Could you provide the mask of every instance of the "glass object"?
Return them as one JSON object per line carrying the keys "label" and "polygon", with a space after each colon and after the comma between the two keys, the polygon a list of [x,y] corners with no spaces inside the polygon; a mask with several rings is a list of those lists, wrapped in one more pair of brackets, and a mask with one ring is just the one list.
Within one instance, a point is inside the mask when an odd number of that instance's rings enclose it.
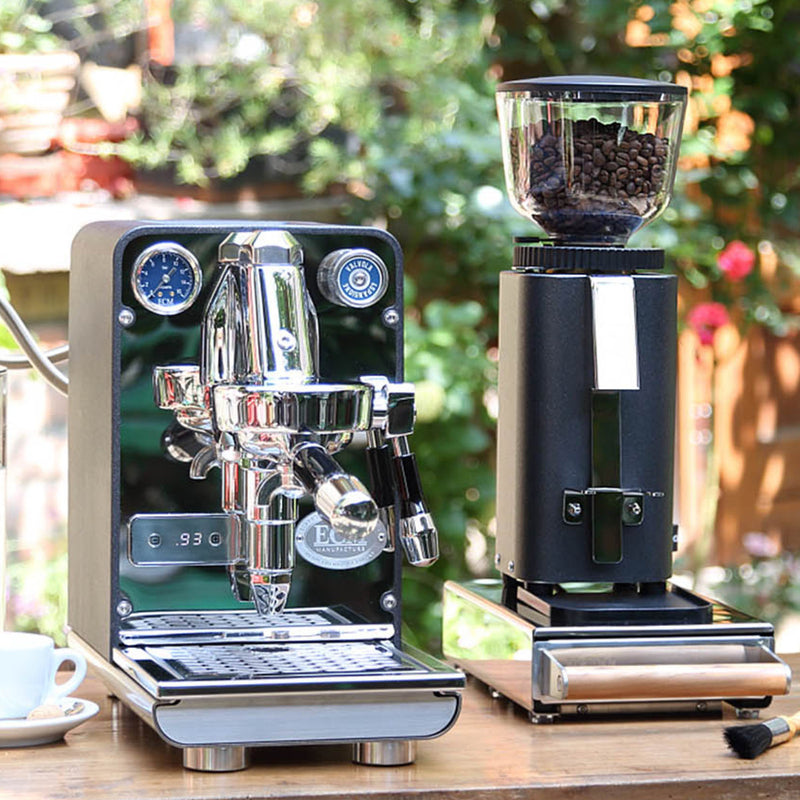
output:
{"label": "glass object", "polygon": [[656,218],[670,202],[686,102],[686,88],[673,84],[626,78],[595,76],[569,76],[521,80],[501,84],[496,88],[507,192],[516,211],[537,223],[556,244],[624,246],[631,234]]}

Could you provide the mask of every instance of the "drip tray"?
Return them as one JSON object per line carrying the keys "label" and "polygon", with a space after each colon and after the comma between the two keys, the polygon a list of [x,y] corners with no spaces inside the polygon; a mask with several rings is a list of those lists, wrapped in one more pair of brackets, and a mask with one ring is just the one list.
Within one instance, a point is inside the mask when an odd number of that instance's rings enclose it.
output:
{"label": "drip tray", "polygon": [[397,645],[392,624],[367,623],[344,607],[294,609],[267,618],[252,612],[171,612],[131,615],[119,632],[120,646],[114,650],[113,662],[156,698],[174,698],[200,695],[275,692],[377,690],[404,688],[441,690],[463,685],[463,676],[428,656]]}
{"label": "drip tray", "polygon": [[306,643],[282,644],[149,647],[144,649],[149,658],[179,680],[257,680],[291,676],[360,674],[412,670],[413,666],[403,661],[390,645],[370,643],[345,642],[341,643]]}
{"label": "drip tray", "polygon": [[253,611],[184,611],[134,614],[125,619],[119,630],[119,640],[123,645],[130,646],[158,643],[208,644],[234,640],[241,641],[287,641],[344,640],[355,641],[388,639],[394,635],[394,625],[367,623],[351,614],[347,609],[336,607],[288,609],[280,614],[262,616]]}

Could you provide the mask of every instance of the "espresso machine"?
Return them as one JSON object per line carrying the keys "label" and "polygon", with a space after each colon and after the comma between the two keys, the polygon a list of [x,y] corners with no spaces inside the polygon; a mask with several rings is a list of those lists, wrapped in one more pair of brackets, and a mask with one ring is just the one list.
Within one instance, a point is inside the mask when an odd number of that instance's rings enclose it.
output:
{"label": "espresso machine", "polygon": [[444,734],[458,716],[464,674],[404,645],[400,638],[402,560],[424,568],[438,556],[437,535],[408,440],[414,425],[414,386],[403,380],[402,254],[395,239],[379,229],[309,223],[101,222],[84,227],[73,243],[70,285],[69,640],[85,654],[111,691],[170,743],[182,749],[185,767],[210,771],[242,769],[253,747],[269,745],[351,743],[357,763],[398,764],[413,762],[416,741]]}
{"label": "espresso machine", "polygon": [[791,672],[775,654],[772,625],[748,618],[671,582],[673,552],[678,542],[673,516],[677,309],[677,277],[663,273],[664,251],[626,247],[627,238],[662,212],[671,196],[686,102],[686,89],[672,84],[615,77],[567,76],[514,81],[498,85],[497,98],[507,190],[514,209],[544,230],[543,238],[525,237],[515,240],[512,269],[500,275],[499,384],[496,566],[502,578],[445,585],[443,649],[447,658],[530,712],[535,722],[571,716],[635,711],[716,712],[725,701],[747,717],[790,688]]}

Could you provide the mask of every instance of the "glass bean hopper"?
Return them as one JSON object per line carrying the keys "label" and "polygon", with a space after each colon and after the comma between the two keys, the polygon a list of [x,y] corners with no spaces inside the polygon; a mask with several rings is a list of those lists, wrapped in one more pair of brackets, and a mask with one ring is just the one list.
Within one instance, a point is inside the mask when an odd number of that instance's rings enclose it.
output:
{"label": "glass bean hopper", "polygon": [[634,232],[655,219],[668,205],[672,191],[686,100],[686,88],[677,85],[646,80],[600,76],[564,76],[553,78],[536,78],[504,83],[498,87],[497,96],[507,191],[515,210],[541,227],[555,244],[623,246]]}

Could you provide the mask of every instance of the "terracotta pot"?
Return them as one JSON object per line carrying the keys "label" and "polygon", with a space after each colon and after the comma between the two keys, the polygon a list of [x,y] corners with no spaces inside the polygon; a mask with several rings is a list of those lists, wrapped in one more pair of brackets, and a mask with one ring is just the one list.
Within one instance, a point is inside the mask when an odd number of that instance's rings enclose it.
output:
{"label": "terracotta pot", "polygon": [[80,60],[77,53],[66,51],[20,54],[0,54],[0,153],[40,154],[49,150],[58,130],[64,111],[68,104],[77,79]]}

